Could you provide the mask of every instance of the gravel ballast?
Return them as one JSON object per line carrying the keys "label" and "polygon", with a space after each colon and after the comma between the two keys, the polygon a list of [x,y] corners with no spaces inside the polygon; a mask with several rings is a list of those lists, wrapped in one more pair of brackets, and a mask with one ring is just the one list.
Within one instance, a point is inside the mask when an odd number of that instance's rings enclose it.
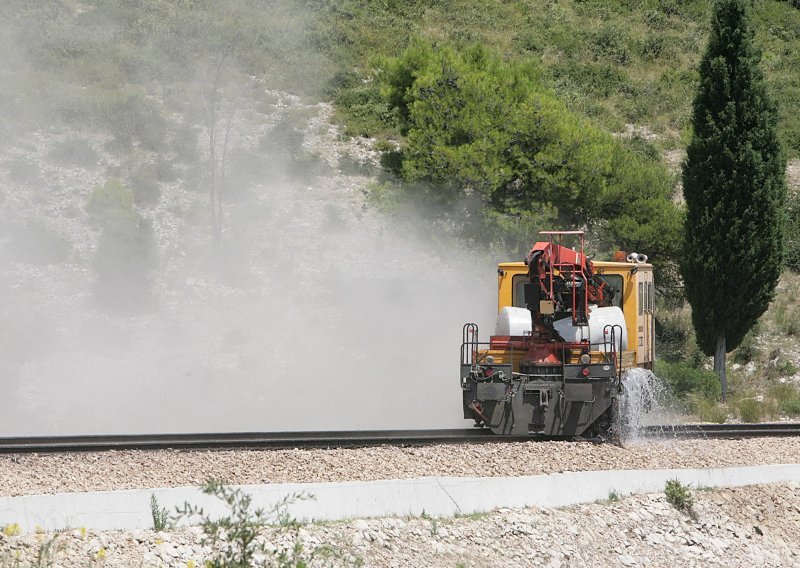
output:
{"label": "gravel ballast", "polygon": [[564,442],[487,443],[474,445],[444,445],[417,447],[381,447],[346,449],[215,451],[126,451],[0,456],[0,495],[9,496],[30,494],[187,486],[199,485],[211,478],[232,484],[290,483],[415,478],[429,476],[515,476],[544,474],[556,472],[621,469],[695,468],[800,463],[800,437],[730,440],[672,440],[635,442],[623,447]]}

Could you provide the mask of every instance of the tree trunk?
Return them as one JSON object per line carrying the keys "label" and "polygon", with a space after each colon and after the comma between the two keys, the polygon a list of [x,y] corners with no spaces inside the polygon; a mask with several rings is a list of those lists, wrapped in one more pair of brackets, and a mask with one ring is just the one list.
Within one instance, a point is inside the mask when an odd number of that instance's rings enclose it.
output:
{"label": "tree trunk", "polygon": [[722,400],[727,401],[727,389],[726,366],[726,339],[724,335],[722,335],[717,338],[717,343],[714,358],[714,371],[719,375],[721,384],[722,394]]}

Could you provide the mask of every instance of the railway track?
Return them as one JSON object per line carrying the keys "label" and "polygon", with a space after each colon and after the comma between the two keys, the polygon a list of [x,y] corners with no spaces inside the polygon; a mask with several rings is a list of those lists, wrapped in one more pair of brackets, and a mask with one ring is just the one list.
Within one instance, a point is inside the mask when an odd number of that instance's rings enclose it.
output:
{"label": "railway track", "polygon": [[[0,453],[44,453],[121,450],[154,450],[163,449],[186,450],[229,449],[328,448],[357,447],[388,445],[403,446],[420,445],[531,441],[530,437],[512,436],[495,436],[487,430],[463,429],[443,430],[401,430],[318,432],[167,434],[28,437],[0,438]],[[677,437],[710,438],[727,438],[800,436],[800,423],[761,423],[757,424],[694,424],[675,426],[647,426],[641,433],[642,437],[663,438]]]}

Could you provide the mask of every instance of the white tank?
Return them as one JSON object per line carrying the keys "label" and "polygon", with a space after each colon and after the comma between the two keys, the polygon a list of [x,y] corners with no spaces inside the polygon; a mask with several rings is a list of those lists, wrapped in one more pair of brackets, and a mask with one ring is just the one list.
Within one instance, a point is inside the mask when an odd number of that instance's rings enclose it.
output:
{"label": "white tank", "polygon": [[495,335],[502,336],[516,336],[531,335],[532,331],[532,319],[530,311],[526,308],[510,307],[505,307],[499,312],[496,324]]}
{"label": "white tank", "polygon": [[[608,340],[610,349],[610,332],[604,337],[604,327],[616,325],[621,326],[622,351],[627,349],[627,331],[623,311],[617,306],[599,308],[591,306],[587,326],[573,326],[571,316],[554,322],[554,327],[566,342],[579,342],[588,339],[591,345],[591,350],[605,351],[604,342]],[[619,338],[615,336],[615,341],[619,342]],[[618,327],[614,333],[619,334]]]}

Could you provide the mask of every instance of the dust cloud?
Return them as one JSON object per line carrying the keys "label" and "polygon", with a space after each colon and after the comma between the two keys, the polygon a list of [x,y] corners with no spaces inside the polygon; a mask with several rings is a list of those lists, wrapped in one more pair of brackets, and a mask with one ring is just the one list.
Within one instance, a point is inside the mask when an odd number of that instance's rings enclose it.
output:
{"label": "dust cloud", "polygon": [[[173,432],[326,430],[463,427],[458,372],[461,325],[476,320],[486,331],[494,324],[495,282],[494,259],[466,250],[441,232],[392,221],[371,207],[364,198],[377,167],[367,141],[347,141],[331,123],[330,105],[303,100],[259,82],[247,88],[257,96],[250,102],[238,101],[230,139],[230,155],[220,243],[213,243],[205,171],[209,146],[201,124],[188,125],[196,134],[194,163],[170,150],[134,148],[139,163],[171,171],[147,186],[115,147],[113,136],[103,130],[17,126],[9,120],[17,101],[5,91],[0,101],[4,137],[0,150],[0,436]],[[136,206],[116,205],[123,212],[111,217],[98,189],[115,179],[138,192]],[[186,131],[187,118],[164,120],[169,134]],[[14,73],[25,65],[20,52],[12,50]]]}

